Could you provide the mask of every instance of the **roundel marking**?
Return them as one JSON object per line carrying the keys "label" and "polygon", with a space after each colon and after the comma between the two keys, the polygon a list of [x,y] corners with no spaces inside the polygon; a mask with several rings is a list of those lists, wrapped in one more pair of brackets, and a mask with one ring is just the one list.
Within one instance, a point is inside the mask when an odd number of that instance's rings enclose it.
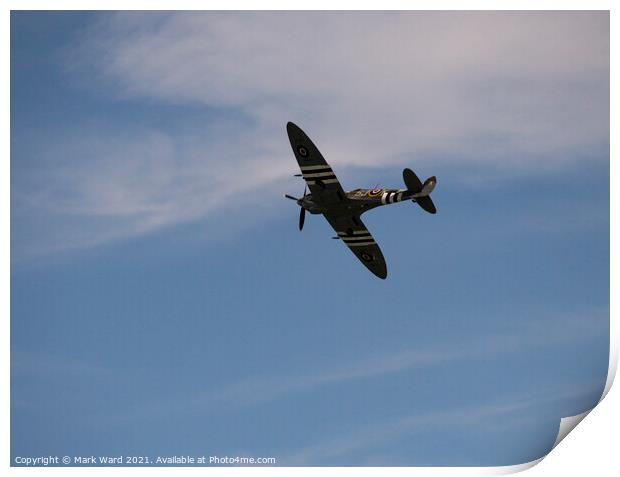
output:
{"label": "roundel marking", "polygon": [[370,197],[376,197],[380,195],[383,191],[383,189],[371,189],[373,190],[369,190],[367,194]]}
{"label": "roundel marking", "polygon": [[367,262],[371,262],[374,260],[374,256],[370,253],[366,251],[363,251],[360,255],[363,261]]}
{"label": "roundel marking", "polygon": [[308,149],[304,146],[302,145],[298,145],[297,148],[296,148],[299,155],[304,158],[307,158],[309,155]]}

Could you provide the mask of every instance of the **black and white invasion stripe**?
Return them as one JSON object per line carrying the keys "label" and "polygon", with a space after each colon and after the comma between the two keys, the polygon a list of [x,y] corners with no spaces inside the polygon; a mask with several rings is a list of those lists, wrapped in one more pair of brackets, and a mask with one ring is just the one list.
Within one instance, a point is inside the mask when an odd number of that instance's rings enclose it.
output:
{"label": "black and white invasion stripe", "polygon": [[363,246],[372,245],[376,244],[371,234],[366,230],[358,230],[354,231],[350,234],[346,232],[338,232],[339,238],[345,242],[349,246]]}
{"label": "black and white invasion stripe", "polygon": [[338,183],[338,181],[330,166],[325,164],[326,165],[321,165],[305,166],[301,167],[303,177],[307,182],[310,185],[316,184],[316,180],[320,180],[323,184]]}
{"label": "black and white invasion stripe", "polygon": [[384,204],[391,204],[397,202],[403,201],[402,197],[405,190],[394,190],[392,191],[385,191],[382,196],[381,199],[381,203]]}

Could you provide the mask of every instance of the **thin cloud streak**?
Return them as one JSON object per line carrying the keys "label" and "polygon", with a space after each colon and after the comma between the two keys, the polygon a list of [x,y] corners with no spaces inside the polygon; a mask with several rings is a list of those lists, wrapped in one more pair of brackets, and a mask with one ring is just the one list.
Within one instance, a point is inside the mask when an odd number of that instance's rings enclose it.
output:
{"label": "thin cloud streak", "polygon": [[[555,390],[533,390],[528,393],[478,405],[408,416],[403,416],[384,422],[377,423],[358,429],[351,433],[333,437],[279,457],[280,465],[301,466],[312,465],[320,459],[324,461],[365,449],[375,448],[389,441],[430,428],[445,427],[452,429],[457,427],[470,428],[490,432],[504,431],[535,422],[531,416],[522,414],[529,409],[534,409],[544,403],[556,403],[566,400],[588,396],[601,390],[601,383],[592,383],[579,390],[570,389],[559,393]],[[513,419],[500,423],[491,419],[507,415],[514,415]],[[531,457],[534,459],[543,456],[553,446],[551,441],[548,448],[540,449],[540,455]],[[393,465],[388,461],[377,465]],[[416,465],[410,462],[405,465]]]}
{"label": "thin cloud streak", "polygon": [[50,376],[50,379],[55,379],[59,376],[66,377],[66,375],[77,375],[110,374],[109,369],[101,366],[74,358],[69,358],[63,356],[20,351],[11,351],[11,371],[14,375],[21,376]]}
{"label": "thin cloud streak", "polygon": [[[550,316],[540,322],[509,332],[499,332],[461,342],[458,346],[446,345],[429,350],[421,349],[407,349],[370,356],[321,370],[298,371],[289,376],[279,377],[261,375],[248,377],[190,397],[148,403],[116,418],[121,421],[148,418],[154,415],[187,412],[199,414],[210,413],[218,409],[256,405],[272,401],[293,393],[309,391],[328,385],[341,385],[351,381],[375,378],[455,361],[485,358],[509,353],[522,352],[526,349],[564,345],[594,338],[604,331],[597,326],[592,326],[592,322],[584,320],[582,315]],[[608,310],[591,310],[590,317],[608,317]]]}

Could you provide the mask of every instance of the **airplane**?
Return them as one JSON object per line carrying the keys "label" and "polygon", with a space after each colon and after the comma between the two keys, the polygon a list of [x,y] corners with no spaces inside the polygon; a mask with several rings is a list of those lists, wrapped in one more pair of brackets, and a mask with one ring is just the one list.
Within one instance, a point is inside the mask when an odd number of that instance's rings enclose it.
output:
{"label": "airplane", "polygon": [[[299,198],[284,194],[286,198],[293,200],[300,206],[299,231],[303,229],[306,210],[312,214],[323,214],[326,219],[336,232],[336,236],[332,238],[341,240],[372,273],[384,280],[387,276],[387,267],[381,250],[360,218],[363,213],[374,208],[407,200],[417,203],[426,212],[435,214],[437,210],[430,196],[437,183],[436,176],[429,177],[423,184],[411,169],[404,169],[403,174],[406,189],[356,189],[349,192],[344,191],[332,169],[307,135],[295,123],[287,122],[287,131],[290,143],[302,173],[294,176],[305,178],[306,184],[303,197]],[[311,193],[306,193],[308,187]]]}

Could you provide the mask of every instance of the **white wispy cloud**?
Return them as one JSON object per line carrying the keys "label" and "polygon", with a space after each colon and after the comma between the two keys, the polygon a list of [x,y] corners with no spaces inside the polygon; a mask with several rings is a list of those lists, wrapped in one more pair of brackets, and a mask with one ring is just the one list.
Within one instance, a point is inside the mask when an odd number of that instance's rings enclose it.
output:
{"label": "white wispy cloud", "polygon": [[470,160],[513,161],[537,164],[541,157],[562,161],[574,155],[574,148],[599,147],[608,141],[609,49],[608,15],[601,13],[516,12],[264,13],[180,13],[145,19],[143,14],[114,15],[101,21],[82,45],[95,59],[96,70],[121,87],[121,94],[174,102],[201,103],[208,106],[238,107],[254,121],[252,128],[265,134],[265,141],[271,142],[287,119],[297,119],[319,136],[339,164],[372,165],[403,161],[402,154],[421,156],[433,151],[440,160],[451,160],[464,149]]}
{"label": "white wispy cloud", "polygon": [[70,77],[101,97],[114,101],[137,101],[157,105],[197,105],[211,112],[215,125],[222,110],[241,117],[208,128],[195,124],[185,132],[129,125],[126,118],[116,129],[97,126],[63,133],[41,145],[41,154],[48,157],[47,166],[30,171],[26,178],[16,175],[15,212],[32,216],[52,249],[83,247],[150,232],[169,225],[208,217],[225,204],[228,208],[240,207],[251,193],[260,188],[280,188],[295,166],[284,131],[285,122],[292,119],[307,130],[338,172],[351,167],[413,166],[432,159],[433,164],[471,164],[507,172],[555,169],[591,150],[606,151],[609,139],[609,15],[603,12],[349,12],[234,12],[124,13],[101,15],[63,56]]}
{"label": "white wispy cloud", "polygon": [[30,218],[31,232],[24,235],[34,243],[16,242],[17,249],[44,253],[71,248],[97,245],[113,240],[144,234],[169,225],[195,220],[223,208],[230,212],[250,201],[252,193],[272,182],[278,173],[268,152],[252,151],[242,143],[228,142],[228,138],[204,140],[193,138],[176,138],[166,132],[131,129],[127,130],[80,131],[73,135],[60,138],[59,144],[45,144],[44,151],[34,150],[50,159],[34,172],[16,176],[13,185],[13,219]]}

